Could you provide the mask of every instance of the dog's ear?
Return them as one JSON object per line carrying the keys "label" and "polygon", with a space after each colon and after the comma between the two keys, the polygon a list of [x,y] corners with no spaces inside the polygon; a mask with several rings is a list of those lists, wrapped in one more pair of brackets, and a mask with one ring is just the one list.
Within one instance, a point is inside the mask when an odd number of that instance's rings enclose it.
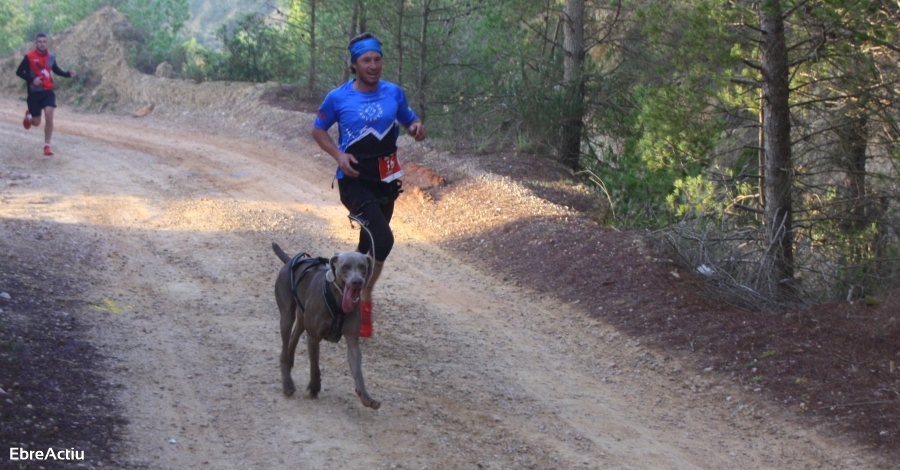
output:
{"label": "dog's ear", "polygon": [[367,286],[373,275],[374,274],[375,260],[373,257],[366,255],[367,269],[367,276],[365,285]]}
{"label": "dog's ear", "polygon": [[329,269],[326,274],[326,281],[330,282],[334,282],[336,277],[336,265],[338,261],[339,257],[337,253],[329,260]]}

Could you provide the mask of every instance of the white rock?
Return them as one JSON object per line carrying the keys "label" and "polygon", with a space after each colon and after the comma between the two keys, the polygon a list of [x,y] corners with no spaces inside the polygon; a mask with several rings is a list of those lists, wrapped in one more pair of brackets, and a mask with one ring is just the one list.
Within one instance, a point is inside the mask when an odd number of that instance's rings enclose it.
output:
{"label": "white rock", "polygon": [[697,267],[697,271],[704,275],[709,276],[713,275],[716,271],[711,267],[705,264]]}
{"label": "white rock", "polygon": [[10,294],[7,293],[7,292],[4,292],[0,293],[0,298],[7,299],[5,300],[10,300],[11,298]]}
{"label": "white rock", "polygon": [[172,438],[171,437],[168,441],[168,443],[172,444],[176,444],[177,443],[176,439]]}

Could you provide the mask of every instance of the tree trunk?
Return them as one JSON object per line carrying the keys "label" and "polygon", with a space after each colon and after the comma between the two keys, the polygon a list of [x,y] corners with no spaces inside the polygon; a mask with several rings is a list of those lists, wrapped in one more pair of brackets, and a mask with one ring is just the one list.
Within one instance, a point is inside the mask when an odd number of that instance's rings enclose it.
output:
{"label": "tree trunk", "polygon": [[[356,1],[358,2],[354,2],[351,17],[349,32],[349,37],[348,42],[357,36],[357,27],[358,23],[360,6],[360,2]],[[349,65],[345,65],[342,75],[342,83],[346,83],[349,79],[350,71]]]}
{"label": "tree trunk", "polygon": [[[551,19],[554,16],[550,13],[555,11],[554,6],[551,0],[547,0],[544,11],[544,31],[543,36],[547,38],[549,34]],[[547,39],[542,42],[541,53],[542,60],[545,56],[546,47],[548,43]],[[557,29],[556,34],[558,34],[559,24],[561,23],[557,22],[556,29]],[[556,38],[554,35],[553,42]],[[551,56],[552,58],[552,51]]]}
{"label": "tree trunk", "polygon": [[396,41],[397,53],[397,83],[401,88],[403,84],[403,52],[404,52],[402,39],[403,29],[403,23],[406,0],[398,0],[399,5],[398,22]]}
{"label": "tree trunk", "polygon": [[761,35],[761,55],[764,128],[764,148],[766,160],[765,179],[765,220],[767,248],[763,261],[767,271],[770,292],[783,301],[789,299],[793,291],[794,265],[793,261],[792,186],[794,173],[790,140],[791,130],[789,100],[789,69],[781,0],[763,0],[759,12]]}
{"label": "tree trunk", "polygon": [[583,66],[585,56],[584,33],[584,0],[565,0],[564,17],[564,43],[565,51],[563,83],[565,87],[566,97],[561,125],[562,132],[560,150],[560,161],[574,170],[580,169],[581,141],[583,126],[584,104],[584,96],[585,92]]}
{"label": "tree trunk", "polygon": [[866,152],[868,140],[867,117],[863,116],[849,118],[846,126],[838,129],[839,146],[838,165],[845,174],[844,182],[839,189],[839,198],[843,201],[839,225],[845,232],[856,233],[866,228],[871,221],[867,215],[866,192]]}
{"label": "tree trunk", "polygon": [[359,35],[368,31],[367,26],[367,10],[366,5],[364,0],[358,0],[359,10],[359,18],[358,22],[359,30]]}
{"label": "tree trunk", "polygon": [[417,88],[417,115],[424,123],[427,110],[426,102],[427,62],[427,47],[429,15],[431,11],[430,6],[431,0],[423,0],[422,23],[420,34],[420,52],[419,56]]}
{"label": "tree trunk", "polygon": [[764,99],[762,89],[760,89],[759,127],[758,134],[758,163],[759,181],[758,185],[759,191],[759,209],[764,210],[766,202],[765,193],[765,174],[766,162],[764,146],[765,146],[765,138],[764,125],[765,121],[764,108]]}
{"label": "tree trunk", "polygon": [[316,61],[316,9],[317,0],[309,0],[310,10],[310,25],[309,29],[310,33],[310,63],[308,81],[308,96],[313,97],[315,96]]}

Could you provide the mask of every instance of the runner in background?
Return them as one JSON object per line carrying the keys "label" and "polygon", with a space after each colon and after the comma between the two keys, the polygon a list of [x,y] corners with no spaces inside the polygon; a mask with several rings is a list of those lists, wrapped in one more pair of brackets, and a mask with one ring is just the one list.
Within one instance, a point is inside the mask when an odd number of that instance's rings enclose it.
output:
{"label": "runner in background", "polygon": [[[360,336],[369,337],[372,333],[372,290],[395,240],[389,225],[393,213],[394,203],[400,192],[402,171],[397,155],[397,141],[401,124],[417,142],[426,139],[426,128],[408,104],[404,92],[399,86],[381,79],[383,54],[380,41],[371,33],[364,33],[351,40],[349,45],[350,55],[349,67],[356,78],[333,90],[327,95],[316,116],[312,136],[321,148],[332,156],[339,165],[336,173],[341,201],[355,217],[363,221],[373,235],[374,247],[365,231],[360,229],[358,252],[365,253],[373,249],[376,262],[373,275],[361,294],[362,326]],[[327,132],[336,122],[340,128],[338,146]]]}
{"label": "runner in background", "polygon": [[56,62],[55,54],[48,52],[49,39],[45,33],[38,33],[35,38],[35,49],[26,54],[18,68],[16,74],[26,81],[28,89],[27,102],[28,107],[23,124],[26,130],[34,126],[40,126],[42,112],[46,112],[44,155],[53,155],[51,147],[51,139],[53,131],[53,117],[56,104],[54,86],[51,71],[57,75],[69,78],[76,77],[76,72],[72,70],[65,72],[60,69]]}

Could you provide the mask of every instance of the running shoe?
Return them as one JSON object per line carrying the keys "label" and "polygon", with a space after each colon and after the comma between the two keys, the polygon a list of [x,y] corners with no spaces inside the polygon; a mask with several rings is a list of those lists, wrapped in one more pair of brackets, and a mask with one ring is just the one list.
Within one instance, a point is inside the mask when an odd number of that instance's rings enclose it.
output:
{"label": "running shoe", "polygon": [[28,130],[32,127],[31,120],[32,116],[29,110],[26,110],[25,117],[23,121],[23,125],[26,130]]}
{"label": "running shoe", "polygon": [[45,156],[50,156],[54,155],[54,154],[49,144],[46,144],[45,143],[43,152]]}

